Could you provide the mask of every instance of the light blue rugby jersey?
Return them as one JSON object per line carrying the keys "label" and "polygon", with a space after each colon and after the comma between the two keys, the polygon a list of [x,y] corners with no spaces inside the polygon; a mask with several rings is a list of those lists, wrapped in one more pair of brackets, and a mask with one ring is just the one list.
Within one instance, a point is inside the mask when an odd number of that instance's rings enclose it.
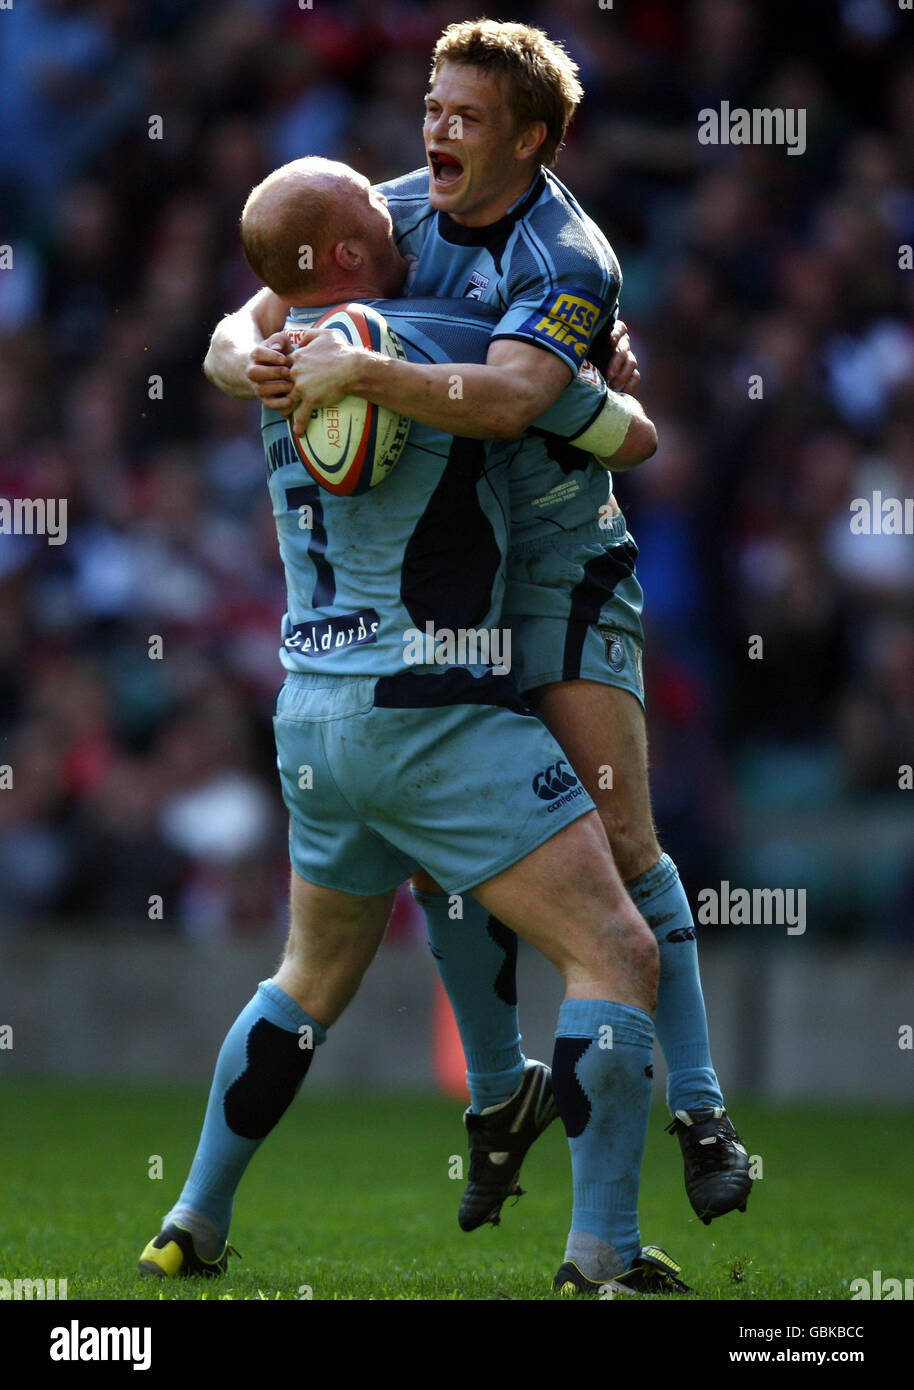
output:
{"label": "light blue rugby jersey", "polygon": [[[281,663],[290,671],[376,677],[424,674],[441,676],[447,667],[407,661],[409,632],[426,633],[426,624],[453,632],[491,628],[498,623],[504,590],[508,535],[508,461],[519,445],[458,438],[414,422],[398,463],[381,485],[363,494],[340,498],[319,487],[301,462],[282,416],[264,407],[261,423],[272,505],[286,577],[288,606],[282,625]],[[396,330],[408,359],[415,362],[484,362],[497,313],[472,301],[411,300],[371,301]],[[547,426],[572,436],[584,429],[600,408],[602,392],[576,378],[543,420]],[[292,309],[286,330],[313,323],[324,308]],[[532,435],[525,447],[537,455],[543,451],[542,439]]]}
{"label": "light blue rugby jersey", "polygon": [[[428,168],[422,168],[378,186],[387,197],[400,251],[412,262],[407,290],[411,295],[465,298],[493,306],[499,315],[492,337],[527,340],[555,353],[577,373],[597,333],[615,321],[622,275],[617,258],[597,225],[585,214],[573,196],[551,172],[542,168],[530,187],[499,222],[480,228],[463,227],[428,204]],[[586,454],[555,442],[547,450],[517,452],[510,469],[512,539],[521,540],[595,520],[612,487],[606,471]]]}

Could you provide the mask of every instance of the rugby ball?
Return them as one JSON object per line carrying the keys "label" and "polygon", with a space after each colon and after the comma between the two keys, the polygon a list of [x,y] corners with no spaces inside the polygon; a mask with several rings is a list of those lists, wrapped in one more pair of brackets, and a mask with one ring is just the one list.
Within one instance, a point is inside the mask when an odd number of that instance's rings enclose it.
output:
{"label": "rugby ball", "polygon": [[[349,496],[366,492],[386,479],[400,457],[412,422],[409,418],[355,396],[347,396],[336,405],[317,408],[311,414],[305,433],[299,436],[293,431],[291,416],[286,424],[293,446],[305,467],[319,485],[334,495]],[[343,334],[348,342],[393,358],[406,358],[399,339],[382,314],[367,304],[347,303],[334,307],[308,327],[331,329]]]}

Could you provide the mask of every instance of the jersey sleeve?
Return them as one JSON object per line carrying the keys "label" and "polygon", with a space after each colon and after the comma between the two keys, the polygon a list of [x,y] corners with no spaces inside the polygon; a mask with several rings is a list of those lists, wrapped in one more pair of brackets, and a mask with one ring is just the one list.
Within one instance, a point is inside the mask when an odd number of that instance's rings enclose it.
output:
{"label": "jersey sleeve", "polygon": [[618,263],[610,264],[603,257],[589,253],[586,243],[578,241],[571,247],[559,242],[549,257],[549,273],[543,278],[544,255],[534,255],[535,247],[531,247],[528,255],[520,254],[516,257],[526,272],[507,287],[511,302],[493,332],[493,339],[515,339],[528,342],[558,355],[575,375],[587,356],[594,337],[616,315],[621,279]]}
{"label": "jersey sleeve", "polygon": [[551,407],[533,422],[531,429],[552,434],[570,442],[587,430],[602,410],[608,388],[600,372],[586,360],[571,383],[565,388]]}
{"label": "jersey sleeve", "polygon": [[407,173],[379,183],[373,186],[391,202],[404,203],[428,203],[428,167],[424,165]]}

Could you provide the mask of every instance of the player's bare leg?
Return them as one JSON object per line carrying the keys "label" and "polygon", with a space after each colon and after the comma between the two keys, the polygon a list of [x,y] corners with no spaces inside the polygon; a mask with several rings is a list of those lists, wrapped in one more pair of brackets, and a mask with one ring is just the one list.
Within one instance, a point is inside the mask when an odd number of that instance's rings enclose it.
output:
{"label": "player's bare leg", "polygon": [[[572,1162],[574,1201],[571,1230],[556,1286],[590,1292],[606,1281],[617,1281],[620,1291],[682,1290],[675,1261],[641,1250],[636,1200],[651,1097],[653,1029],[650,1014],[656,999],[657,941],[621,884],[599,817],[591,811],[562,830],[510,868],[474,888],[473,893],[489,912],[541,951],[565,977],[566,995],[559,1014],[552,1073],[553,1094],[568,1136]],[[500,1158],[509,1169],[516,1157],[509,1142]]]}
{"label": "player's bare leg", "polygon": [[[576,680],[547,685],[526,694],[528,702],[560,743],[596,805],[607,834],[619,875],[626,885],[657,863],[662,854],[653,822],[649,791],[647,740],[644,713],[638,701],[627,691],[590,680]],[[612,787],[601,770],[610,767]]]}
{"label": "player's bare leg", "polygon": [[[631,1004],[652,1013],[653,993],[648,994],[638,949],[655,949],[614,868],[596,815],[575,824],[588,826],[572,838],[574,846],[587,846],[579,862],[569,863],[563,833],[461,902],[457,920],[449,920],[450,901],[427,873],[414,876],[413,888],[425,910],[438,967],[455,1011],[467,1059],[471,1104],[464,1117],[470,1145],[470,1169],[457,1216],[462,1229],[470,1231],[486,1223],[498,1224],[503,1203],[510,1196],[520,1195],[519,1174],[526,1152],[556,1116],[549,1068],[540,1062],[527,1062],[520,1050],[515,983],[516,937],[499,910],[502,906],[514,923],[530,920],[520,929],[567,976],[569,997],[596,997]],[[594,901],[602,904],[610,928],[601,948],[611,956],[603,975],[583,977],[573,951],[588,943],[560,943],[564,955],[556,955],[555,925],[570,912],[579,929],[589,933]]]}
{"label": "player's bare leg", "polygon": [[744,1209],[751,1185],[746,1151],[724,1109],[724,1100],[712,1063],[692,915],[675,866],[658,844],[650,803],[646,726],[642,706],[629,691],[593,681],[577,680],[543,686],[527,695],[532,707],[557,739],[596,804],[626,888],[656,935],[661,955],[655,1030],[669,1070],[667,1097],[674,1119],[671,1129],[679,1138],[684,1154],[686,1188],[694,1210],[706,1222],[735,1208]]}
{"label": "player's bare leg", "polygon": [[653,1029],[650,1015],[655,1002],[658,951],[655,937],[623,888],[599,816],[592,811],[558,833],[517,864],[474,888],[474,894],[489,912],[540,950],[565,977],[566,995],[559,1014],[552,1073],[553,1093],[570,1142],[574,1197],[571,1229],[556,1286],[565,1291],[593,1291],[605,1283],[627,1292],[683,1290],[676,1263],[661,1252],[641,1248],[637,1214],[637,1194],[651,1098]]}
{"label": "player's bare leg", "polygon": [[474,889],[474,896],[493,914],[547,957],[566,980],[566,998],[613,1000],[652,1015],[656,1001],[657,945],[639,912],[634,907],[616,870],[599,817],[592,811],[566,827],[520,861]]}
{"label": "player's bare leg", "polygon": [[290,928],[282,961],[273,978],[274,983],[326,1028],[336,1021],[353,997],[382,940],[394,901],[394,892],[364,897],[317,886],[307,882],[293,870],[291,876],[290,909]]}
{"label": "player's bare leg", "polygon": [[[517,935],[468,893],[455,902],[430,875],[420,870],[412,879],[413,894],[423,910],[432,954],[452,1008],[463,1048],[470,1104],[464,1113],[470,1152],[469,1170],[459,1203],[458,1220],[461,1230],[472,1231],[486,1224],[498,1225],[504,1201],[524,1194],[519,1182],[522,1163],[530,1147],[558,1116],[552,1092],[550,1068],[543,1062],[527,1059],[522,1051],[516,983]],[[510,1165],[502,1157],[511,1153]]]}
{"label": "player's bare leg", "polygon": [[353,996],[382,939],[394,897],[392,891],[364,898],[309,884],[293,871],[289,936],[281,964],[273,979],[265,981],[231,1027],[219,1054],[200,1140],[190,1173],[177,1203],[164,1219],[161,1232],[142,1252],[139,1271],[147,1276],[224,1274],[230,1251],[227,1240],[235,1191],[254,1153],[288,1108],[308,1071],[315,1050]]}

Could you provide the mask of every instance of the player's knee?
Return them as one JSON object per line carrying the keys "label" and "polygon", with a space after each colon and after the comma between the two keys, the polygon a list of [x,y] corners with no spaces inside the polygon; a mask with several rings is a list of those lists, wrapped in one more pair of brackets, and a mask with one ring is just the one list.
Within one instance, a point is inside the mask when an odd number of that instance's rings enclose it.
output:
{"label": "player's knee", "polygon": [[637,981],[643,994],[653,996],[656,992],[659,970],[659,950],[655,936],[628,897],[618,900],[602,920],[592,920],[584,934],[578,964],[588,971],[602,974],[607,973]]}
{"label": "player's knee", "polygon": [[655,936],[640,913],[627,897],[612,914],[607,946],[612,955],[627,975],[641,984],[646,993],[651,994],[656,991],[659,969],[659,950]]}

